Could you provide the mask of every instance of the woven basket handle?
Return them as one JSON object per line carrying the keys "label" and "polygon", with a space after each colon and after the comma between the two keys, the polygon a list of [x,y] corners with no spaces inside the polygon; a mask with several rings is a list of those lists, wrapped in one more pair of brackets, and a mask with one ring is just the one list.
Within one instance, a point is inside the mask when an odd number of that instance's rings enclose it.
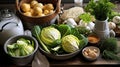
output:
{"label": "woven basket handle", "polygon": [[19,11],[20,10],[19,5],[20,0],[16,0],[16,5],[15,5],[17,10]]}
{"label": "woven basket handle", "polygon": [[57,15],[61,10],[60,7],[61,3],[61,0],[58,0],[57,6],[56,9],[57,7],[56,11]]}

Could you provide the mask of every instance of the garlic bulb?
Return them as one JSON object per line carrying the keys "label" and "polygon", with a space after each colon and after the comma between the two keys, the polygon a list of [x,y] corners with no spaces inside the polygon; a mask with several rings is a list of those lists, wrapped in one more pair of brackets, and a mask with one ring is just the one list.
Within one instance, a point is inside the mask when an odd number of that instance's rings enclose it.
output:
{"label": "garlic bulb", "polygon": [[109,29],[111,30],[116,28],[116,24],[112,22],[108,22]]}
{"label": "garlic bulb", "polygon": [[82,20],[79,20],[81,21],[77,24],[82,27],[86,27],[87,25],[87,23]]}
{"label": "garlic bulb", "polygon": [[93,30],[95,25],[93,22],[89,22],[91,23],[88,23],[88,27],[89,26],[91,30]]}
{"label": "garlic bulb", "polygon": [[62,23],[65,23],[69,25],[74,28],[76,25],[77,27],[77,24],[73,18],[69,18]]}
{"label": "garlic bulb", "polygon": [[117,16],[113,17],[113,22],[117,24],[120,23],[120,16]]}
{"label": "garlic bulb", "polygon": [[91,30],[89,26],[86,26],[87,31],[88,30]]}
{"label": "garlic bulb", "polygon": [[87,26],[91,29],[89,30],[93,30],[95,24],[92,22],[87,23],[82,20],[80,20],[79,25],[79,26],[83,27],[87,27]]}

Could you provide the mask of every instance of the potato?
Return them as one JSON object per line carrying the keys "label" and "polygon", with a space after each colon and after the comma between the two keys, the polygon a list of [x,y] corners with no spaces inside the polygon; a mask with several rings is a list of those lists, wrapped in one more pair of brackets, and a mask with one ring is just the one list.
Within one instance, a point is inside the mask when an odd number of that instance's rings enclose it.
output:
{"label": "potato", "polygon": [[45,14],[39,14],[36,16],[41,16],[39,17],[44,16],[45,16]]}
{"label": "potato", "polygon": [[53,10],[54,9],[53,4],[49,3],[50,4],[45,4],[43,8],[45,10]]}
{"label": "potato", "polygon": [[34,11],[31,7],[30,11],[33,16],[34,12]]}
{"label": "potato", "polygon": [[44,10],[44,14],[46,15],[49,14],[49,10]]}
{"label": "potato", "polygon": [[55,11],[51,10],[49,12],[50,14],[54,12]]}
{"label": "potato", "polygon": [[24,15],[28,16],[32,16],[31,12],[25,12]]}
{"label": "potato", "polygon": [[21,6],[21,8],[23,12],[27,12],[30,11],[31,7],[30,9],[30,4],[27,3],[23,3]]}
{"label": "potato", "polygon": [[30,2],[30,5],[32,8],[36,5],[34,4],[38,4],[38,1],[34,0]]}
{"label": "potato", "polygon": [[34,7],[40,7],[42,9],[43,8],[43,4],[41,3],[37,3],[37,5],[36,3]]}
{"label": "potato", "polygon": [[23,3],[21,6],[21,10],[23,11],[24,15],[29,16],[43,16],[53,13],[54,11],[53,12],[54,7],[52,3],[50,3],[43,5],[43,3],[41,3],[36,0],[33,0],[29,3]]}
{"label": "potato", "polygon": [[42,14],[43,11],[42,10],[40,7],[34,7],[34,15]]}

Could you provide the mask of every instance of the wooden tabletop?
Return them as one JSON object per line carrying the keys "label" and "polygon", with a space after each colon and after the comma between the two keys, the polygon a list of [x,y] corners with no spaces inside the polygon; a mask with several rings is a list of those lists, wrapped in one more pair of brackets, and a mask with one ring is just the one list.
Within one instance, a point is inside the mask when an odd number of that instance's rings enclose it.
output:
{"label": "wooden tabletop", "polygon": [[[55,60],[47,58],[50,64],[50,67],[67,67],[65,66],[71,67],[75,67],[84,66],[82,67],[86,66],[84,67],[88,66],[92,66],[91,65],[93,66],[102,65],[119,65],[120,63],[116,61],[112,61],[108,60],[110,61],[102,59],[101,56],[95,61],[91,62],[85,60],[81,55],[82,54],[78,54],[78,55],[70,59],[66,60]],[[4,46],[0,46],[0,67],[3,67],[1,66],[6,67],[19,67],[9,61],[5,54],[4,53],[3,48],[2,47]],[[26,67],[31,67],[31,63],[25,66]],[[120,40],[118,40],[118,44],[120,47]]]}

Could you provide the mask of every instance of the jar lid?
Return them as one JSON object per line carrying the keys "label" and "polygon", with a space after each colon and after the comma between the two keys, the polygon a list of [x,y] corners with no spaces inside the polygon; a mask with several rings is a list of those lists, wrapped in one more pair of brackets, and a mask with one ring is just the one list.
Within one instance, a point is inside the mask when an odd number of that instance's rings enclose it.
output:
{"label": "jar lid", "polygon": [[13,14],[11,10],[9,9],[4,9],[0,11],[0,16],[1,14],[0,19],[2,20],[7,19],[11,19],[13,16]]}

